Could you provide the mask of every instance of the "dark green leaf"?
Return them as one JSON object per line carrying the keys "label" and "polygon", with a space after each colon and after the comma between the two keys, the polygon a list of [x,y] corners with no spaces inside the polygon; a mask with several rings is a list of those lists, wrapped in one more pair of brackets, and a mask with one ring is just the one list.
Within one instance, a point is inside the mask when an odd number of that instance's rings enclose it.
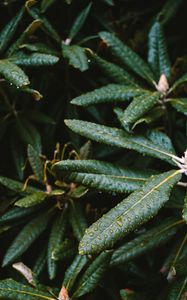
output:
{"label": "dark green leaf", "polygon": [[84,70],[85,72],[88,68],[88,60],[86,55],[85,52],[84,48],[81,47],[76,45],[71,46],[63,44],[62,45],[62,53],[63,57],[67,59],[69,62],[69,64],[75,68],[76,68],[83,72]]}
{"label": "dark green leaf", "polygon": [[0,73],[10,84],[14,84],[17,88],[20,88],[29,85],[30,82],[28,77],[23,71],[23,70],[13,63],[7,59],[2,59],[4,60],[0,60]]}
{"label": "dark green leaf", "polygon": [[105,126],[89,122],[77,120],[65,120],[65,124],[71,129],[77,133],[95,141],[113,146],[125,148],[134,150],[144,154],[159,158],[168,162],[172,164],[172,159],[175,153],[173,147],[169,138],[165,134],[158,131],[152,131],[148,132],[146,136],[136,135],[131,135],[127,134],[124,130],[119,129]]}
{"label": "dark green leaf", "polygon": [[137,96],[143,95],[141,94],[145,92],[144,90],[140,88],[136,88],[122,85],[114,84],[110,84],[108,85],[100,88],[77,97],[72,100],[71,103],[74,104],[81,106],[87,106],[95,104],[111,102],[113,103],[118,102],[122,102],[127,101]]}
{"label": "dark green leaf", "polygon": [[152,176],[144,185],[140,191],[136,191],[127,198],[125,199],[100,219],[91,225],[86,231],[79,245],[79,254],[98,253],[105,249],[113,247],[116,241],[121,239],[130,232],[134,230],[157,214],[159,210],[169,199],[172,187],[180,180],[181,176],[180,171],[171,171],[158,175]]}
{"label": "dark green leaf", "polygon": [[137,74],[143,78],[147,80],[152,83],[155,81],[155,77],[148,65],[143,61],[143,59],[127,46],[122,43],[119,39],[110,33],[108,32],[100,32],[99,35],[106,44],[110,47],[112,52],[123,64],[127,66]]}

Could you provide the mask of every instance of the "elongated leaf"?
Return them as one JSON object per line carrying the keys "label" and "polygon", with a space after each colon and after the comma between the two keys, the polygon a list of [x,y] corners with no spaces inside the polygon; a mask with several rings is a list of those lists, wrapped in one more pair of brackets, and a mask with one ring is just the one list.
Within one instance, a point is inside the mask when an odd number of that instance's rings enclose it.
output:
{"label": "elongated leaf", "polygon": [[183,218],[187,224],[187,194],[184,199],[184,205],[182,214]]}
{"label": "elongated leaf", "polygon": [[166,300],[185,300],[186,296],[187,288],[187,277],[183,277],[185,278],[179,280],[176,282],[171,286],[167,297]]}
{"label": "elongated leaf", "polygon": [[40,235],[46,228],[49,220],[50,220],[51,216],[51,210],[50,212],[46,212],[41,215],[40,215],[33,219],[26,225],[25,226],[17,236],[8,249],[4,257],[3,262],[3,266],[9,265],[9,264],[13,262],[23,254],[30,246]]}
{"label": "elongated leaf", "polygon": [[106,44],[110,47],[112,52],[123,64],[127,66],[137,74],[148,81],[153,83],[155,79],[155,77],[148,65],[143,61],[143,59],[127,46],[122,43],[119,39],[112,34],[108,32],[100,32],[99,35]]}
{"label": "elongated leaf", "polygon": [[70,103],[75,104],[81,106],[87,106],[95,104],[111,102],[113,103],[117,102],[121,102],[132,99],[133,98],[142,94],[144,91],[143,89],[137,88],[128,87],[123,85],[111,84],[108,85],[97,89],[95,89],[95,90],[82,95],[75,98]]}
{"label": "elongated leaf", "polygon": [[20,46],[27,40],[29,36],[33,34],[41,25],[41,21],[39,20],[34,20],[22,33],[18,39],[17,39],[15,43],[11,45],[7,52],[8,57],[10,57],[18,51]]}
{"label": "elongated leaf", "polygon": [[173,107],[179,112],[184,113],[182,114],[187,115],[187,98],[180,98],[174,99],[172,98],[170,102],[170,103],[172,106]]}
{"label": "elongated leaf", "polygon": [[183,2],[183,0],[177,0],[179,1],[171,0],[167,0],[164,4],[164,5],[162,9],[157,16],[157,17],[163,26],[164,25],[172,18],[173,18],[176,13],[178,9],[181,5]]}
{"label": "elongated leaf", "polygon": [[77,253],[77,245],[74,240],[66,239],[60,244],[55,246],[54,251],[53,249],[52,256],[53,262],[60,261],[67,261],[67,259],[74,257]]}
{"label": "elongated leaf", "polygon": [[32,208],[34,207],[27,209],[29,208],[24,209],[26,208],[13,207],[13,208],[9,210],[0,217],[0,224],[7,224],[5,223],[13,222],[20,219],[22,220],[26,217],[30,216],[31,215],[35,212],[36,212],[36,208]]}
{"label": "elongated leaf", "polygon": [[81,239],[84,233],[86,228],[88,227],[86,219],[84,215],[83,209],[79,203],[75,203],[71,206],[70,211],[70,220],[69,218],[74,234],[78,241]]}
{"label": "elongated leaf", "polygon": [[99,255],[90,265],[83,275],[78,284],[77,290],[75,292],[73,296],[73,297],[77,297],[77,298],[91,292],[92,291],[97,287],[105,272],[108,266],[110,259],[111,255],[111,251],[105,251]]}
{"label": "elongated leaf", "polygon": [[83,72],[84,70],[85,72],[88,68],[88,60],[86,56],[84,48],[81,47],[76,45],[71,46],[63,44],[62,45],[62,53],[63,57],[67,59],[69,62],[69,64]]}
{"label": "elongated leaf", "polygon": [[100,219],[91,225],[86,231],[79,245],[79,254],[98,253],[105,249],[113,247],[114,244],[130,232],[134,230],[154,216],[164,204],[168,201],[172,187],[180,180],[181,176],[180,171],[171,171],[158,175],[152,176],[145,184],[140,191],[136,191],[127,198],[125,199]]}
{"label": "elongated leaf", "polygon": [[175,81],[170,90],[170,92],[174,90],[180,85],[186,82],[187,80],[187,73],[185,73],[185,74],[176,81]]}
{"label": "elongated leaf", "polygon": [[44,269],[47,262],[47,250],[46,248],[48,247],[43,247],[43,248],[39,255],[38,256],[36,261],[32,269],[34,274],[35,274],[36,278],[37,277],[41,274]]}
{"label": "elongated leaf", "polygon": [[65,120],[65,124],[71,129],[77,133],[95,141],[113,146],[115,146],[134,150],[144,154],[159,158],[173,164],[171,159],[175,153],[170,140],[166,135],[160,132],[156,131],[150,131],[145,137],[140,135],[130,135],[120,129],[104,126],[89,122],[77,120]]}
{"label": "elongated leaf", "polygon": [[58,33],[57,32],[45,16],[41,14],[38,8],[28,8],[27,6],[28,12],[34,20],[40,20],[41,24],[41,27],[43,30],[45,32],[50,36],[56,41],[60,43],[61,41],[61,39]]}
{"label": "elongated leaf", "polygon": [[28,194],[32,193],[37,191],[37,189],[33,187],[27,186],[27,188],[23,191],[22,191],[23,189],[23,185],[24,187],[23,183],[22,183],[18,181],[16,181],[6,177],[0,176],[0,184],[12,191],[17,192],[21,192]]}
{"label": "elongated leaf", "polygon": [[59,60],[60,59],[56,56],[49,54],[38,53],[34,53],[30,55],[27,55],[23,53],[21,53],[21,55],[16,54],[17,56],[10,58],[13,63],[20,66],[34,67],[43,66],[48,66],[56,64]]}
{"label": "elongated leaf", "polygon": [[47,300],[55,300],[55,298],[52,298],[51,294],[47,292],[41,291],[38,290],[26,285],[24,285],[15,281],[12,279],[8,279],[4,280],[1,280],[0,283],[0,296],[4,298],[4,299],[17,300],[23,299],[28,300],[44,299]]}
{"label": "elongated leaf", "polygon": [[149,46],[148,57],[148,61],[153,71],[157,74],[157,78],[159,79],[159,78],[163,73],[169,80],[171,71],[171,67],[168,54],[163,31],[161,24],[157,21],[155,21],[155,22],[151,28],[149,33],[148,48]]}
{"label": "elongated leaf", "polygon": [[121,84],[137,87],[138,87],[138,83],[137,85],[136,81],[132,75],[125,70],[119,66],[104,59],[100,57],[91,51],[89,51],[89,56],[94,63],[98,65],[98,67],[102,70],[105,75],[109,77],[112,81],[116,83]]}
{"label": "elongated leaf", "polygon": [[17,66],[13,63],[7,59],[2,59],[4,60],[0,60],[0,74],[8,81],[12,84],[19,88],[22,87],[29,85],[30,82],[28,77],[22,70],[22,69]]}
{"label": "elongated leaf", "polygon": [[141,187],[152,173],[148,170],[139,170],[127,169],[119,167],[109,163],[93,160],[65,160],[55,164],[53,167],[58,177],[63,177],[65,171],[66,176],[68,180],[76,182],[84,185],[90,188],[101,190],[107,192],[115,192],[122,193],[135,191]]}
{"label": "elongated leaf", "polygon": [[69,39],[72,40],[77,34],[80,30],[84,24],[87,18],[91,8],[92,4],[91,1],[86,8],[83,9],[75,20],[71,28],[69,35]]}
{"label": "elongated leaf", "polygon": [[9,43],[14,35],[21,20],[23,16],[24,11],[22,8],[15,16],[3,29],[0,33],[0,53],[2,53],[7,47]]}
{"label": "elongated leaf", "polygon": [[37,192],[36,192],[25,197],[15,202],[15,205],[21,207],[26,208],[31,207],[37,205],[41,203],[45,200],[47,196],[45,192],[39,191]]}
{"label": "elongated leaf", "polygon": [[41,12],[44,13],[50,6],[54,4],[56,0],[42,0],[40,7],[41,7]]}
{"label": "elongated leaf", "polygon": [[73,286],[77,277],[82,270],[84,268],[88,261],[88,257],[85,255],[77,255],[70,266],[69,267],[66,271],[64,277],[64,279],[63,284],[68,291],[71,290],[71,289]]}
{"label": "elongated leaf", "polygon": [[117,249],[113,252],[110,264],[112,266],[120,265],[145,253],[153,249],[155,249],[161,245],[167,242],[170,238],[176,234],[178,228],[181,224],[181,221],[177,221],[176,219],[168,219],[162,224],[158,226],[156,226],[152,229],[147,231],[147,232],[142,234],[131,241],[126,243]]}
{"label": "elongated leaf", "polygon": [[41,160],[39,156],[39,153],[34,149],[32,145],[29,144],[27,150],[28,159],[35,176],[42,182],[43,182],[44,176],[44,167]]}
{"label": "elongated leaf", "polygon": [[63,213],[61,213],[58,217],[53,224],[50,234],[49,238],[48,247],[47,262],[48,260],[48,272],[50,279],[54,279],[56,275],[57,267],[57,265],[53,258],[53,252],[57,246],[61,243],[64,237],[65,232],[67,225],[67,218],[65,214]]}
{"label": "elongated leaf", "polygon": [[130,131],[133,124],[137,121],[144,115],[152,108],[158,103],[160,95],[158,92],[156,92],[152,94],[148,93],[143,93],[138,97],[135,98],[128,106],[125,110],[123,116],[123,117],[121,120],[122,126],[128,131]]}

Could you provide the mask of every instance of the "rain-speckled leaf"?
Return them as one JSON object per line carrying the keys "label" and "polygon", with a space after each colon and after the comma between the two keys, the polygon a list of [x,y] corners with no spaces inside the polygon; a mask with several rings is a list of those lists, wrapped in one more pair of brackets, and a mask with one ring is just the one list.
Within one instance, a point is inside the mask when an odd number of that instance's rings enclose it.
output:
{"label": "rain-speckled leaf", "polygon": [[103,276],[108,266],[110,259],[111,255],[111,251],[103,251],[99,256],[94,259],[85,272],[82,276],[79,282],[78,281],[78,286],[74,294],[73,293],[73,297],[77,298],[82,296],[92,291],[97,287]]}
{"label": "rain-speckled leaf", "polygon": [[72,263],[68,268],[65,273],[64,278],[63,284],[67,290],[71,290],[71,289],[73,286],[77,277],[82,270],[84,268],[88,261],[88,257],[85,255],[77,255],[74,259]]}
{"label": "rain-speckled leaf", "polygon": [[42,191],[37,191],[39,192],[36,192],[25,197],[20,199],[21,200],[16,201],[15,204],[17,206],[25,208],[31,207],[37,205],[41,203],[46,199],[47,195],[46,193]]}
{"label": "rain-speckled leaf", "polygon": [[181,220],[179,220],[171,218],[166,220],[160,225],[153,228],[138,236],[134,239],[128,242],[126,242],[121,246],[114,251],[112,255],[110,265],[113,266],[120,265],[141,255],[164,244],[168,242],[168,240],[176,234],[178,228],[181,224]]}
{"label": "rain-speckled leaf", "polygon": [[27,223],[16,237],[8,249],[4,257],[3,262],[3,266],[9,265],[9,264],[13,262],[23,254],[30,246],[40,235],[46,228],[49,221],[52,215],[52,211],[48,211],[34,218],[28,223]]}
{"label": "rain-speckled leaf", "polygon": [[116,241],[121,239],[130,232],[134,230],[157,214],[160,209],[169,199],[170,194],[173,187],[181,178],[181,172],[174,170],[160,174],[152,176],[144,185],[141,190],[135,192],[125,199],[101,218],[90,226],[86,231],[79,245],[79,254],[98,253],[105,249],[112,248]]}
{"label": "rain-speckled leaf", "polygon": [[135,98],[128,106],[124,111],[123,117],[121,119],[122,126],[128,131],[130,131],[133,124],[137,121],[144,115],[152,108],[158,103],[160,95],[158,92],[152,93],[145,93],[147,92],[143,93],[140,96]]}
{"label": "rain-speckled leaf", "polygon": [[7,59],[2,59],[4,60],[0,60],[0,74],[9,82],[19,88],[22,87],[29,85],[30,82],[28,76],[24,73],[22,69]]}
{"label": "rain-speckled leaf", "polygon": [[54,279],[56,275],[57,270],[57,266],[56,262],[53,258],[53,252],[58,245],[60,244],[64,237],[65,232],[67,225],[67,217],[65,213],[63,211],[56,219],[54,222],[52,227],[51,230],[49,238],[48,247],[47,261],[48,263],[48,272],[50,279]]}
{"label": "rain-speckled leaf", "polygon": [[183,218],[187,224],[187,194],[184,199],[184,204],[182,214]]}
{"label": "rain-speckled leaf", "polygon": [[38,53],[34,53],[29,55],[22,53],[19,55],[20,54],[16,54],[16,56],[10,58],[11,61],[15,64],[21,66],[33,67],[44,66],[48,66],[56,64],[59,60],[60,59],[56,56],[49,54]]}
{"label": "rain-speckled leaf", "polygon": [[141,187],[152,173],[151,171],[147,170],[140,170],[126,169],[116,165],[110,163],[94,160],[65,160],[54,164],[53,168],[58,178],[66,176],[68,180],[82,184],[90,188],[93,188],[101,191],[122,193],[135,191]]}
{"label": "rain-speckled leaf", "polygon": [[123,85],[113,84],[109,84],[109,85],[93,90],[95,91],[87,92],[87,93],[77,97],[72,100],[71,103],[76,105],[83,106],[87,106],[102,103],[109,103],[122,102],[127,101],[134,98],[134,97],[139,96],[146,91],[140,88],[136,88]]}
{"label": "rain-speckled leaf", "polygon": [[79,134],[95,141],[113,146],[125,148],[134,150],[147,155],[159,158],[173,164],[172,158],[175,153],[171,141],[164,133],[157,131],[149,131],[145,136],[139,135],[131,135],[127,133],[123,130],[115,128],[84,121],[76,120],[65,120],[65,123],[70,129]]}
{"label": "rain-speckled leaf", "polygon": [[3,297],[3,299],[16,300],[22,300],[20,299],[29,300],[43,299],[46,300],[55,300],[55,299],[50,293],[46,291],[44,292],[24,284],[20,283],[17,282],[12,279],[6,279],[0,281],[0,297]]}
{"label": "rain-speckled leaf", "polygon": [[108,32],[100,32],[99,35],[106,44],[110,47],[112,52],[121,62],[122,63],[127,66],[137,74],[152,83],[153,83],[155,79],[155,77],[153,73],[150,68],[142,58],[131,49],[120,41],[119,39],[112,34]]}
{"label": "rain-speckled leaf", "polygon": [[62,53],[63,57],[67,59],[68,60],[70,65],[77,69],[78,69],[83,72],[84,70],[85,72],[88,68],[88,60],[86,55],[85,52],[84,48],[81,47],[76,45],[68,45],[62,44]]}

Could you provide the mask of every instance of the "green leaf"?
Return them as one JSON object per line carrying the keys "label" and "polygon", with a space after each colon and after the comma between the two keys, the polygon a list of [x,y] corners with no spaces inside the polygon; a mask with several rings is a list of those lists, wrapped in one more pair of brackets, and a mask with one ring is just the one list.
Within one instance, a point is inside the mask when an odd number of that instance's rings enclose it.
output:
{"label": "green leaf", "polygon": [[82,184],[90,188],[93,188],[101,191],[122,193],[135,191],[141,187],[152,173],[148,170],[140,170],[126,169],[110,163],[94,160],[65,160],[54,164],[53,168],[59,178],[64,178],[64,172],[69,181],[71,181]]}
{"label": "green leaf", "polygon": [[34,218],[28,223],[27,223],[16,237],[8,249],[4,257],[3,262],[3,266],[9,265],[22,255],[30,246],[41,234],[46,228],[52,214],[52,211],[48,211]]}
{"label": "green leaf", "polygon": [[28,8],[27,6],[28,12],[34,20],[40,20],[41,24],[41,27],[45,33],[46,33],[56,41],[59,43],[61,42],[61,39],[58,33],[57,32],[45,16],[40,13],[39,9],[35,8]]}
{"label": "green leaf", "polygon": [[31,215],[35,212],[36,212],[36,208],[34,207],[27,209],[29,208],[24,208],[14,207],[10,209],[1,216],[0,217],[0,224],[5,224],[7,223],[16,221],[20,219],[22,220],[27,217]]}
{"label": "green leaf", "polygon": [[77,253],[77,245],[74,240],[66,239],[60,244],[55,246],[54,250],[53,251],[52,256],[53,262],[60,261],[67,261],[67,259],[74,257]]}
{"label": "green leaf", "polygon": [[169,199],[170,194],[172,187],[181,179],[181,172],[179,171],[171,171],[163,173],[159,175],[151,176],[149,180],[144,185],[141,190],[135,192],[125,199],[101,218],[90,226],[86,231],[79,245],[79,254],[98,253],[105,249],[113,247],[116,242],[121,239],[129,233],[136,229],[141,225],[157,214],[160,209]]}
{"label": "green leaf", "polygon": [[168,240],[176,234],[178,227],[181,225],[182,221],[180,220],[176,221],[178,220],[171,218],[173,219],[168,219],[164,221],[161,225],[157,226],[154,226],[153,228],[138,236],[134,239],[128,242],[126,242],[121,246],[114,251],[112,255],[110,265],[113,266],[120,265],[124,263],[148,252],[153,249],[155,249],[168,242]]}
{"label": "green leaf", "polygon": [[19,88],[22,87],[29,85],[30,82],[28,77],[27,76],[22,70],[22,69],[7,59],[2,59],[4,60],[0,60],[0,74],[9,82]]}
{"label": "green leaf", "polygon": [[88,227],[86,219],[82,208],[80,204],[75,202],[71,205],[70,210],[69,220],[73,230],[73,232],[78,241],[81,239],[84,233],[86,228]]}
{"label": "green leaf", "polygon": [[167,2],[166,0],[162,9],[157,16],[157,17],[163,26],[164,25],[172,18],[173,18],[179,8],[183,2],[183,0],[176,0],[178,1],[172,0],[167,0]]}
{"label": "green leaf", "polygon": [[12,191],[20,193],[21,192],[27,194],[29,194],[37,191],[37,189],[33,187],[27,186],[25,190],[23,192],[23,188],[24,186],[22,182],[16,181],[6,177],[0,176],[0,184]]}
{"label": "green leaf", "polygon": [[46,199],[47,195],[45,192],[39,191],[37,192],[36,192],[25,197],[20,199],[21,200],[16,201],[15,204],[17,206],[25,208],[31,207],[37,205],[41,203]]}
{"label": "green leaf", "polygon": [[159,158],[173,164],[172,159],[175,153],[173,147],[169,138],[165,134],[158,131],[149,131],[145,136],[137,135],[131,135],[127,133],[123,130],[93,123],[84,121],[76,120],[65,120],[65,123],[70,129],[79,134],[95,141],[113,146],[125,148],[134,150],[140,153]]}
{"label": "green leaf", "polygon": [[111,251],[104,251],[96,258],[94,260],[90,265],[82,276],[78,284],[78,286],[74,294],[73,293],[73,298],[77,298],[89,293],[95,289],[98,285],[102,278],[104,274],[107,269],[110,259],[111,255]]}
{"label": "green leaf", "polygon": [[152,108],[158,103],[160,96],[161,95],[157,92],[151,94],[149,93],[144,92],[139,96],[134,99],[128,106],[124,111],[123,117],[120,120],[122,124],[122,125],[127,131],[131,131],[131,128],[133,124],[137,121]]}
{"label": "green leaf", "polygon": [[57,1],[55,0],[42,0],[40,7],[41,7],[41,12],[43,13],[52,5]]}
{"label": "green leaf", "polygon": [[74,38],[81,29],[83,26],[87,18],[91,8],[92,4],[92,2],[90,2],[79,14],[78,16],[73,23],[73,24],[70,31],[68,38],[71,40]]}
{"label": "green leaf", "polygon": [[64,277],[63,284],[68,291],[72,288],[75,282],[77,277],[82,270],[84,268],[88,261],[88,257],[85,255],[77,255],[70,266],[68,268],[65,273]]}
{"label": "green leaf", "polygon": [[146,91],[140,88],[136,88],[122,85],[114,84],[110,84],[103,87],[96,89],[95,90],[74,98],[71,102],[73,104],[81,106],[88,106],[90,105],[111,102],[113,103],[118,102],[122,102],[130,100],[135,97],[140,95]]}
{"label": "green leaf", "polygon": [[28,144],[32,145],[34,149],[40,153],[41,153],[41,146],[42,148],[41,142],[41,138],[39,133],[35,126],[27,119],[23,116],[21,114],[21,116],[16,118],[16,124],[15,128],[20,138],[25,145],[28,146]]}
{"label": "green leaf", "polygon": [[185,277],[173,283],[169,290],[166,300],[185,300],[186,296],[187,288],[187,277]]}
{"label": "green leaf", "polygon": [[184,199],[184,205],[182,213],[182,216],[186,223],[187,223],[187,194]]}
{"label": "green leaf", "polygon": [[54,279],[56,275],[57,270],[57,266],[56,262],[53,258],[53,252],[58,245],[60,244],[64,237],[66,228],[67,226],[67,218],[63,211],[62,213],[59,214],[59,215],[54,222],[50,233],[48,245],[47,261],[48,265],[48,271],[49,277],[50,279]]}
{"label": "green leaf", "polygon": [[59,60],[60,59],[56,56],[49,54],[38,53],[34,53],[29,55],[22,53],[16,53],[16,56],[10,57],[9,60],[10,60],[15,64],[21,66],[33,67],[44,66],[48,66],[56,64]]}
{"label": "green leaf", "polygon": [[84,48],[81,47],[76,45],[71,46],[63,44],[62,45],[62,54],[64,58],[66,58],[69,62],[69,64],[75,68],[79,69],[82,72],[87,70],[88,68],[88,60],[86,55],[85,52]]}
{"label": "green leaf", "polygon": [[41,291],[40,291],[31,287],[17,282],[12,279],[6,279],[0,281],[0,296],[4,298],[4,299],[17,300],[23,299],[26,300],[33,300],[40,299],[51,300],[55,300],[55,298],[52,298],[51,294],[46,291],[47,292]]}
{"label": "green leaf", "polygon": [[169,92],[172,92],[174,90],[180,85],[184,83],[186,83],[187,79],[187,73],[186,73],[176,81],[174,83],[170,89]]}
{"label": "green leaf", "polygon": [[131,86],[138,87],[138,85],[134,77],[129,73],[125,70],[119,66],[104,59],[100,57],[89,49],[88,54],[91,60],[102,70],[105,75],[109,77],[112,81],[113,82],[120,84],[128,85]]}
{"label": "green leaf", "polygon": [[35,20],[30,24],[29,24],[27,28],[23,31],[19,38],[17,39],[15,43],[14,42],[8,50],[7,53],[8,57],[9,57],[16,53],[19,49],[19,48],[30,36],[31,35],[41,26],[41,21],[39,20]]}
{"label": "green leaf", "polygon": [[187,115],[187,98],[178,98],[174,99],[172,98],[170,102],[171,106],[173,107],[179,112],[184,113],[182,114]]}
{"label": "green leaf", "polygon": [[119,39],[112,34],[108,32],[100,32],[99,35],[102,39],[111,49],[111,50],[115,57],[116,57],[120,60],[123,65],[127,66],[133,71],[141,77],[152,83],[155,81],[155,77],[153,73],[149,67],[143,59],[127,46],[122,43]]}
{"label": "green leaf", "polygon": [[35,176],[39,179],[39,181],[43,182],[44,178],[44,167],[39,155],[39,153],[29,144],[27,148],[27,154],[30,165],[33,171]]}
{"label": "green leaf", "polygon": [[34,264],[33,269],[32,267],[33,273],[34,273],[36,277],[40,277],[39,276],[42,272],[44,269],[46,265],[47,259],[47,251],[46,247],[43,247],[43,248],[37,258],[36,262]]}
{"label": "green leaf", "polygon": [[157,20],[152,26],[149,33],[148,48],[149,48],[148,55],[148,61],[152,69],[155,73],[156,74],[158,79],[163,73],[169,80],[171,71],[171,67],[168,54],[163,31],[161,24]]}
{"label": "green leaf", "polygon": [[2,53],[6,49],[15,33],[19,24],[22,19],[24,12],[24,11],[22,8],[14,17],[3,29],[0,33],[0,53]]}

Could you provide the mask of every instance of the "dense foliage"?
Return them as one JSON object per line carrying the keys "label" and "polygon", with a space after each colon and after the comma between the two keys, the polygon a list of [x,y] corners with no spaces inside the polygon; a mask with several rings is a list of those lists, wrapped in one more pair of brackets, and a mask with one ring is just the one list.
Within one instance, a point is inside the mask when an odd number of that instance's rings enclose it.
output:
{"label": "dense foliage", "polygon": [[0,172],[0,241],[1,245],[0,298],[14,300],[57,299],[61,300],[76,299],[151,300],[187,300],[187,236],[186,232],[187,214],[187,132],[187,82],[186,3],[182,0],[139,1],[135,0],[97,0],[93,1],[65,0],[20,1],[16,0],[5,0],[0,3],[1,26],[0,31],[0,124],[1,157]]}

